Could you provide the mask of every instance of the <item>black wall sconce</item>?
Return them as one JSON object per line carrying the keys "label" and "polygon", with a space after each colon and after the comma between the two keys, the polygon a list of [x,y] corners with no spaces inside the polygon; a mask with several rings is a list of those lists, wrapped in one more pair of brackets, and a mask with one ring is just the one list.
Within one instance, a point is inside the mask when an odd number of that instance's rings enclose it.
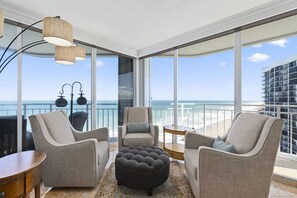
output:
{"label": "black wall sconce", "polygon": [[75,84],[79,84],[80,86],[79,92],[80,91],[79,96],[76,101],[78,105],[85,105],[87,103],[87,99],[84,97],[83,96],[84,94],[82,88],[82,84],[80,82],[76,81],[71,84],[67,83],[65,83],[62,87],[62,92],[58,92],[61,94],[57,100],[55,101],[55,105],[58,107],[63,107],[67,106],[68,102],[67,101],[64,97],[63,95],[64,93],[64,87],[66,86],[70,86],[71,88],[71,95],[70,112],[70,122],[73,123],[73,92],[73,88]]}

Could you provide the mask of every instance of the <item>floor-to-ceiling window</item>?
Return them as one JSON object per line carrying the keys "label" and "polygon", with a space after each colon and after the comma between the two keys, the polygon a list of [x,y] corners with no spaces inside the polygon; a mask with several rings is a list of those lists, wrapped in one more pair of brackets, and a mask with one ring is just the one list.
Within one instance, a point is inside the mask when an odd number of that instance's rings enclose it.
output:
{"label": "floor-to-ceiling window", "polygon": [[223,135],[228,130],[233,116],[234,96],[234,62],[233,39],[233,33],[225,36],[203,42],[183,48],[178,50],[178,119],[178,123],[181,125],[195,128],[198,132],[207,134],[212,136]]}
{"label": "floor-to-ceiling window", "polygon": [[109,127],[109,134],[112,139],[117,138],[118,122],[118,56],[114,54],[101,50],[97,50],[96,71],[96,88],[97,110],[97,117],[96,124],[97,128],[105,127]]}
{"label": "floor-to-ceiling window", "polygon": [[[86,49],[86,60],[78,61],[73,65],[64,65],[56,63],[54,58],[55,46],[47,43],[41,45],[37,45],[23,52],[21,56],[17,57],[12,61],[9,64],[0,76],[1,79],[0,84],[3,93],[0,97],[0,116],[5,116],[5,118],[0,118],[7,123],[7,116],[12,116],[8,118],[13,119],[14,125],[14,136],[3,134],[3,126],[1,126],[0,137],[1,157],[17,150],[17,139],[20,133],[22,133],[22,140],[23,149],[28,149],[28,143],[31,144],[29,149],[33,149],[32,145],[33,143],[31,128],[28,117],[34,114],[44,113],[52,111],[61,110],[65,111],[71,122],[80,116],[81,112],[88,114],[87,118],[81,130],[91,130],[92,111],[91,98],[91,76],[92,71],[91,60],[91,47],[83,45],[79,42],[75,44]],[[96,127],[108,127],[110,132],[110,137],[116,137],[118,125],[118,90],[119,82],[118,78],[119,74],[119,56],[113,53],[98,49],[96,66],[97,74],[97,91],[96,89],[98,106],[96,108]],[[26,30],[20,37],[20,39],[15,41],[8,51],[6,57],[12,53],[14,49],[18,49],[31,43],[37,41],[42,41],[42,33],[30,30]],[[22,29],[13,25],[9,25],[5,24],[5,28],[4,36],[1,41],[2,51],[8,44]],[[22,118],[22,131],[17,133],[17,112],[21,112],[19,118]],[[62,107],[57,107],[55,101],[62,97],[67,100],[67,105]],[[88,104],[78,105],[77,100],[82,92]],[[71,104],[71,91],[73,87],[73,119],[71,119]],[[19,100],[20,107],[16,106]],[[19,60],[19,67],[18,66],[17,60]]]}
{"label": "floor-to-ceiling window", "polygon": [[[224,36],[179,49],[176,57],[174,57],[174,52],[172,51],[152,57],[150,65],[150,89],[151,105],[153,108],[155,123],[161,126],[174,123],[174,116],[177,116],[177,125],[192,127],[203,133],[215,131],[212,136],[225,133],[230,125],[233,117],[234,109],[234,62],[233,39],[233,34]],[[174,59],[177,58],[177,79],[176,77],[177,86],[174,90]],[[174,95],[175,91],[177,95],[177,115],[174,114]]]}
{"label": "floor-to-ceiling window", "polygon": [[[36,46],[22,54],[22,93],[23,113],[26,118],[32,114],[43,113],[58,110],[62,110],[66,112],[69,117],[71,113],[71,92],[73,89],[73,115],[76,116],[75,112],[80,112],[82,111],[90,114],[91,84],[90,76],[91,76],[90,56],[88,55],[85,60],[77,61],[72,65],[65,65],[56,63],[54,58],[55,46],[48,44],[45,44]],[[26,31],[23,35],[23,46],[35,40],[42,40],[42,34],[31,31]],[[64,107],[57,107],[54,102],[62,95],[67,101],[67,105]],[[77,105],[77,98],[80,97],[80,92],[87,99],[88,103],[84,105]],[[85,124],[83,130],[89,129],[89,120],[87,119]],[[86,48],[87,54],[90,54],[90,48],[85,46],[81,46]],[[77,118],[75,118],[69,121],[75,122]],[[28,124],[28,130],[31,128]]]}
{"label": "floor-to-ceiling window", "polygon": [[174,123],[174,113],[173,109],[174,105],[174,62],[173,52],[168,52],[168,53],[157,56],[151,58],[150,67],[150,101],[153,112],[153,116],[154,124],[158,124],[161,130],[163,125],[170,125]]}
{"label": "floor-to-ceiling window", "polygon": [[296,49],[297,43],[297,29],[295,23],[297,15],[286,18],[261,25],[242,31],[242,42],[243,46],[242,51],[242,90],[243,94],[244,110],[249,111],[256,111],[277,117],[283,118],[284,122],[284,126],[281,139],[280,150],[282,153],[297,154],[297,144],[296,115],[297,109],[295,105],[297,104],[296,94],[297,78],[297,65],[296,67],[297,55]]}
{"label": "floor-to-ceiling window", "polygon": [[[234,116],[235,111],[254,112],[282,118],[284,122],[280,145],[280,154],[276,162],[275,173],[287,176],[297,177],[297,172],[293,162],[287,159],[296,160],[295,156],[297,152],[297,114],[297,56],[296,52],[297,40],[297,30],[295,24],[297,19],[294,15],[267,23],[257,24],[242,27],[242,30],[234,29],[235,33],[178,49],[178,73],[177,77],[178,87],[177,91],[178,95],[177,99],[178,103],[177,110],[178,124],[196,128],[199,133],[204,133],[211,136],[221,135],[225,133],[228,129]],[[152,61],[151,66],[151,81],[156,73],[165,73],[158,69]],[[201,107],[197,107],[196,99],[206,103]],[[150,89],[159,88],[150,82]],[[157,59],[162,55],[151,57],[152,60]],[[173,59],[170,67],[174,67]],[[227,106],[223,107],[221,102]],[[216,130],[216,134],[211,132]],[[239,64],[234,65],[235,62]]]}
{"label": "floor-to-ceiling window", "polygon": [[[12,60],[5,68],[5,64],[9,61],[4,62],[6,58],[13,54],[16,48],[16,43],[13,43],[10,47],[1,61],[0,72],[0,88],[1,92],[0,97],[0,128],[2,129],[0,135],[0,157],[17,151],[17,122],[16,118],[17,112],[17,59]],[[0,57],[4,52],[6,47],[9,43],[17,34],[17,27],[12,25],[6,24],[4,26],[4,36],[0,40],[0,47],[1,45],[0,53]]]}

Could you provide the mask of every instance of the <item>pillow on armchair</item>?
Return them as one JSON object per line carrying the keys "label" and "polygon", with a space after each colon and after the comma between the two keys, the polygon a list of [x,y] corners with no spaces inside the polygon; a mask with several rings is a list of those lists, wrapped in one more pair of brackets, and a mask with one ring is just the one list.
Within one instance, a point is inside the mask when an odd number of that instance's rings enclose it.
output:
{"label": "pillow on armchair", "polygon": [[148,133],[150,132],[149,127],[149,123],[128,123],[127,126],[127,133]]}
{"label": "pillow on armchair", "polygon": [[235,151],[235,150],[234,146],[225,142],[224,141],[219,135],[215,140],[213,144],[213,148],[224,151],[234,153]]}

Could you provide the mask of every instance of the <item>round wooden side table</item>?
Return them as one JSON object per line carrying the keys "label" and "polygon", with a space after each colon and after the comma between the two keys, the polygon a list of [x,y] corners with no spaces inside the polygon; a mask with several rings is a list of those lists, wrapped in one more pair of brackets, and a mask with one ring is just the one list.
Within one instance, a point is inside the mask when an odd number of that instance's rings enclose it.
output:
{"label": "round wooden side table", "polygon": [[35,197],[38,198],[40,197],[40,190],[41,168],[41,163],[46,159],[46,154],[42,152],[36,151],[27,151],[13,154],[0,158],[0,195],[8,198],[11,197],[29,197],[31,192],[34,187],[35,189]]}
{"label": "round wooden side table", "polygon": [[[163,150],[168,153],[169,156],[176,159],[180,160],[184,160],[184,149],[185,145],[184,144],[174,143],[173,140],[173,136],[176,135],[180,135],[184,136],[188,131],[195,132],[195,129],[183,126],[179,126],[169,125],[168,126],[164,126],[163,129],[164,134],[163,137]],[[165,142],[165,134],[168,133],[172,134],[172,142],[168,143]]]}

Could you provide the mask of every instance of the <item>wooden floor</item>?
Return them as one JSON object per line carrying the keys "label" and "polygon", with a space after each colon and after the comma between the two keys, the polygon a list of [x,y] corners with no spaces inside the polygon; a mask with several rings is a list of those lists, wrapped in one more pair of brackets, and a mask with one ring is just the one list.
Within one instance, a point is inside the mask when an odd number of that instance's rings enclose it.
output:
{"label": "wooden floor", "polygon": [[[292,185],[286,185],[282,183],[276,181],[272,181],[271,185],[270,190],[269,198],[297,198],[297,186],[293,187]],[[111,143],[110,145],[110,149],[111,153],[110,154],[110,158],[106,167],[107,169],[114,160],[117,153],[118,148],[116,143]],[[51,189],[43,186],[41,188],[41,195],[44,196],[47,191]],[[31,193],[31,198],[35,197],[34,196],[34,193]],[[283,181],[280,179],[278,179],[278,181]],[[282,163],[284,163],[283,160]],[[293,165],[296,166],[296,164]],[[281,165],[278,166],[281,167]]]}

